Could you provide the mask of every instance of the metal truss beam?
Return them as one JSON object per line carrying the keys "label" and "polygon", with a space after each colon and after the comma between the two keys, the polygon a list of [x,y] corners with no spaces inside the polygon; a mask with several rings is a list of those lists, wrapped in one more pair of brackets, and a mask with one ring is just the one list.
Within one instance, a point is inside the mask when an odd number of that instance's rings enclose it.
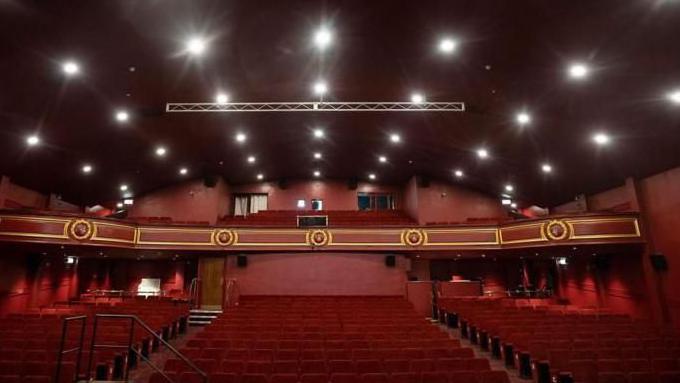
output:
{"label": "metal truss beam", "polygon": [[166,103],[166,112],[347,112],[351,111],[370,112],[465,112],[465,104],[461,102],[425,102],[421,103],[403,102],[274,102],[272,103]]}

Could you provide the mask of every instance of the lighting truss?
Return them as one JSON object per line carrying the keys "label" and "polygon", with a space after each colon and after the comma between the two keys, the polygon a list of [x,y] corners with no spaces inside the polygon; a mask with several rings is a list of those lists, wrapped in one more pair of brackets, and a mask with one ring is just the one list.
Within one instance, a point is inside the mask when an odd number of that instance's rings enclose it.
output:
{"label": "lighting truss", "polygon": [[465,106],[463,102],[424,102],[420,103],[404,102],[274,102],[272,103],[166,103],[166,112],[346,112],[350,111],[379,112],[465,112]]}

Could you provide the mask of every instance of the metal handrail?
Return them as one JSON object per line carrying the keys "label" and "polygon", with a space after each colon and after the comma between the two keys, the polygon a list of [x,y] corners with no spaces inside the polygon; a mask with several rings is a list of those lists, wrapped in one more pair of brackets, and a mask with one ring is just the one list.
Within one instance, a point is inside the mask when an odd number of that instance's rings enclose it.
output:
{"label": "metal handrail", "polygon": [[227,308],[232,306],[235,302],[232,301],[232,297],[233,293],[238,291],[238,287],[236,279],[228,279],[225,288],[224,297],[223,308]]}
{"label": "metal handrail", "polygon": [[191,307],[197,307],[199,299],[198,298],[199,289],[198,287],[200,282],[200,278],[193,278],[190,284],[189,291],[189,295],[190,303]]}
{"label": "metal handrail", "polygon": [[[63,361],[63,355],[77,351],[78,353],[76,360],[75,377],[79,374],[85,330],[86,326],[87,316],[82,315],[80,316],[68,317],[63,319],[62,332],[57,360],[54,382],[59,383],[60,379],[62,359]],[[78,320],[82,321],[79,342],[79,346],[66,350],[64,350],[66,336],[67,332],[68,324],[73,321],[77,321]]]}
{"label": "metal handrail", "polygon": [[[135,324],[139,325],[180,359],[196,372],[202,376],[203,383],[207,383],[208,377],[206,373],[200,369],[193,363],[160,336],[151,328],[142,321],[136,315],[122,314],[96,314],[94,320],[95,320],[90,348],[90,354],[88,364],[88,379],[91,378],[91,374],[94,351],[97,348],[126,348],[139,356],[157,372],[159,372],[169,383],[180,383],[173,380],[156,366],[147,358],[132,347],[134,336],[134,329]],[[96,337],[98,321],[101,318],[126,319],[130,319],[130,330],[129,343],[127,346],[121,345],[96,344]],[[125,368],[124,380],[128,381],[129,369]]]}

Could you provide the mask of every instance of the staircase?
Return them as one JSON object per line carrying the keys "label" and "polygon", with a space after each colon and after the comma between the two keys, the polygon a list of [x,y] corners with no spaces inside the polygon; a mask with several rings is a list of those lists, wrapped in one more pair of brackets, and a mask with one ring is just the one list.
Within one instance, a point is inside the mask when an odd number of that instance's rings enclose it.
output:
{"label": "staircase", "polygon": [[220,309],[211,309],[206,308],[202,309],[191,309],[187,324],[188,323],[191,326],[204,326],[210,324],[212,320],[216,318],[224,312]]}

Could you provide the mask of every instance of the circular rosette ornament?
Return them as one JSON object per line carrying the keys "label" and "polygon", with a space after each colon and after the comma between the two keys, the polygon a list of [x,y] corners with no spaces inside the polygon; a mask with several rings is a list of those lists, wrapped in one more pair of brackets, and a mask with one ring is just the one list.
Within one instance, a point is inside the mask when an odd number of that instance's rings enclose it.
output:
{"label": "circular rosette ornament", "polygon": [[551,220],[545,227],[545,233],[547,237],[551,240],[561,240],[566,239],[569,233],[568,226],[563,222],[559,220]]}
{"label": "circular rosette ornament", "polygon": [[232,230],[224,229],[216,229],[213,233],[213,241],[216,245],[225,247],[231,245],[235,242],[237,237],[236,233]]}
{"label": "circular rosette ornament", "polygon": [[411,246],[418,246],[422,245],[425,241],[425,235],[422,230],[414,229],[409,229],[402,232],[402,240],[406,245]]}
{"label": "circular rosette ornament", "polygon": [[325,230],[313,230],[307,233],[307,242],[311,245],[316,247],[320,246],[324,246],[328,244],[330,240],[330,234]]}
{"label": "circular rosette ornament", "polygon": [[92,223],[86,220],[82,219],[78,219],[70,222],[68,226],[68,233],[71,238],[82,241],[90,239],[94,234],[94,227]]}

